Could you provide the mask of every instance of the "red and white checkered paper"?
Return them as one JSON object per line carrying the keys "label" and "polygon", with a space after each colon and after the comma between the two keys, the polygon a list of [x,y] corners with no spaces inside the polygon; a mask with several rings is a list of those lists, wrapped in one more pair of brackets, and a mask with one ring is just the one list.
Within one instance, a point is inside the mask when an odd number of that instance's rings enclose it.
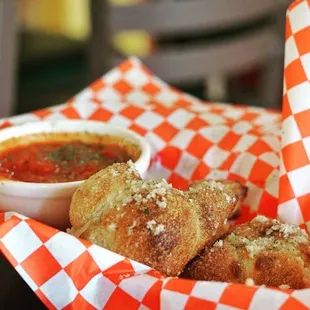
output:
{"label": "red and white checkered paper", "polygon": [[[310,175],[309,171],[310,145],[310,126],[306,120],[310,110],[310,1],[295,1],[290,7],[287,14],[287,30],[283,109],[283,122],[280,113],[264,109],[214,103],[203,104],[199,100],[172,88],[152,74],[135,58],[129,59],[94,83],[70,100],[66,104],[3,120],[0,128],[30,121],[58,119],[91,119],[110,123],[134,130],[146,138],[153,147],[152,162],[146,178],[166,178],[178,188],[186,188],[189,180],[208,178],[219,178],[238,179],[249,187],[249,194],[242,209],[242,217],[236,222],[243,222],[252,218],[258,213],[295,223],[306,227],[306,222],[310,220]],[[310,309],[310,289],[300,290],[281,290],[277,288],[252,287],[236,284],[194,281],[174,278],[165,278],[150,268],[87,242],[15,213],[8,212],[0,216],[0,250],[49,309],[123,309],[125,304],[128,309]]]}
{"label": "red and white checkered paper", "polygon": [[281,150],[280,183],[279,207],[278,212],[284,219],[288,220],[291,213],[294,213],[294,218],[290,218],[297,224],[304,222],[310,221],[310,121],[310,17],[310,1],[296,1],[290,7],[287,13],[286,26],[285,66],[284,77],[283,112]]}

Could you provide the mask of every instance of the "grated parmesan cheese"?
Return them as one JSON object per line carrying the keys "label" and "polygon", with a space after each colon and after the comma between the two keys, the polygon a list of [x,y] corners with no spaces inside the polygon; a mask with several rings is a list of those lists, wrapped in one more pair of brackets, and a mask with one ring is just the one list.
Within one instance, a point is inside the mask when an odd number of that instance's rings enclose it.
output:
{"label": "grated parmesan cheese", "polygon": [[218,190],[223,191],[224,189],[224,185],[221,183],[214,180],[207,180],[207,184],[210,190]]}
{"label": "grated parmesan cheese", "polygon": [[140,175],[136,168],[134,163],[133,163],[130,159],[127,163],[129,167],[128,170],[127,170],[129,174],[132,174],[132,172],[135,176],[140,177]]}
{"label": "grated parmesan cheese", "polygon": [[253,279],[251,278],[247,278],[245,282],[245,285],[248,286],[255,286],[255,283]]}
{"label": "grated parmesan cheese", "polygon": [[157,200],[156,203],[158,206],[158,207],[162,208],[166,208],[167,204],[165,197],[164,199],[163,197],[162,201]]}
{"label": "grated parmesan cheese", "polygon": [[136,221],[132,221],[134,222],[129,226],[127,230],[128,234],[128,235],[132,235],[133,231],[133,228],[136,226],[137,222]]}
{"label": "grated parmesan cheese", "polygon": [[154,229],[155,224],[156,226],[156,221],[155,220],[151,220],[147,222],[147,228],[153,231]]}
{"label": "grated parmesan cheese", "polygon": [[154,232],[154,234],[155,236],[160,234],[161,233],[165,231],[165,226],[162,224],[158,224],[155,229]]}
{"label": "grated parmesan cheese", "polygon": [[254,221],[261,222],[265,222],[269,220],[268,218],[262,215],[258,215],[252,220]]}
{"label": "grated parmesan cheese", "polygon": [[115,223],[111,223],[111,224],[107,226],[108,231],[111,231],[109,232],[114,231],[116,230],[116,224]]}
{"label": "grated parmesan cheese", "polygon": [[127,204],[133,200],[136,204],[146,204],[150,201],[154,201],[159,208],[167,208],[167,201],[166,196],[171,194],[172,185],[168,184],[166,180],[156,181],[128,180],[130,185],[129,189],[130,193],[130,198],[126,197],[123,202],[123,206]]}
{"label": "grated parmesan cheese", "polygon": [[233,197],[232,197],[225,193],[223,193],[225,197],[227,202],[229,203],[233,203],[232,202],[234,203],[234,200]]}
{"label": "grated parmesan cheese", "polygon": [[222,247],[224,242],[222,241],[224,240],[220,240],[216,241],[213,245],[213,246],[210,251],[213,252],[217,249],[215,248],[221,248]]}
{"label": "grated parmesan cheese", "polygon": [[290,286],[286,284],[283,284],[278,287],[281,289],[290,289]]}
{"label": "grated parmesan cheese", "polygon": [[276,220],[273,220],[273,225],[266,233],[267,236],[272,235],[277,231],[285,238],[289,238],[290,236],[294,236],[293,239],[297,242],[303,243],[307,242],[308,238],[308,235],[304,229],[301,229],[297,226],[290,224],[286,223],[284,224]]}
{"label": "grated parmesan cheese", "polygon": [[112,176],[119,176],[120,174],[120,172],[116,170],[112,169]]}
{"label": "grated parmesan cheese", "polygon": [[158,235],[162,232],[165,231],[165,226],[162,224],[157,224],[155,220],[150,220],[152,221],[148,221],[146,226],[147,226],[148,229],[151,230],[154,236]]}
{"label": "grated parmesan cheese", "polygon": [[[300,243],[307,243],[308,239],[307,233],[303,230],[296,226],[288,224],[281,224],[278,220],[273,220],[273,224],[270,229],[266,230],[266,235],[253,240],[243,237],[239,237],[232,233],[227,237],[228,242],[237,247],[241,246],[245,247],[248,253],[250,258],[252,258],[262,251],[276,249],[283,249],[283,242],[289,243],[285,247],[293,247]],[[278,231],[279,235],[273,234]],[[259,220],[264,220],[264,218],[260,218]],[[281,237],[286,239],[285,242]]]}
{"label": "grated parmesan cheese", "polygon": [[222,247],[223,245],[223,240],[219,240],[213,245],[216,247]]}

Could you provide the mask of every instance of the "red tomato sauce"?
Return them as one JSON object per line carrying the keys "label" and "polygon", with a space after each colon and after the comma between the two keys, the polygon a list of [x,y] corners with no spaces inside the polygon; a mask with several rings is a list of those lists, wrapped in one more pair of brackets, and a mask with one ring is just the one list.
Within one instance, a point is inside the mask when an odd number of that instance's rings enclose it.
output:
{"label": "red tomato sauce", "polygon": [[8,179],[26,182],[43,183],[53,183],[77,181],[86,179],[100,170],[116,162],[126,162],[131,159],[127,151],[121,147],[115,144],[103,145],[105,144],[90,144],[79,142],[40,142],[24,146],[20,146],[9,149],[0,154],[0,177]]}

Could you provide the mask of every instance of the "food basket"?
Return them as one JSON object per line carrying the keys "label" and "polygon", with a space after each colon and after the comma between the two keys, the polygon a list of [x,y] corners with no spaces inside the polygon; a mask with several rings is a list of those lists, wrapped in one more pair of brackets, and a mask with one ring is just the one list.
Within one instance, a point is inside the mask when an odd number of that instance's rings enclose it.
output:
{"label": "food basket", "polygon": [[[136,58],[130,58],[95,82],[64,104],[0,121],[2,128],[36,120],[81,119],[98,120],[134,130],[148,140],[152,147],[152,161],[146,177],[152,179],[166,179],[179,189],[186,188],[189,181],[207,178],[239,180],[250,189],[236,223],[251,220],[257,213],[299,225],[305,229],[310,218],[310,129],[309,125],[310,113],[310,1],[295,1],[288,10],[287,16],[283,106],[282,115],[277,111],[258,108],[216,103],[205,103],[168,85],[155,76]],[[49,309],[123,309],[125,304],[127,309],[304,309],[310,308],[310,289],[296,290],[213,282],[194,281],[177,278],[167,278],[148,267],[16,213],[8,212],[0,215],[0,250],[36,294]]]}

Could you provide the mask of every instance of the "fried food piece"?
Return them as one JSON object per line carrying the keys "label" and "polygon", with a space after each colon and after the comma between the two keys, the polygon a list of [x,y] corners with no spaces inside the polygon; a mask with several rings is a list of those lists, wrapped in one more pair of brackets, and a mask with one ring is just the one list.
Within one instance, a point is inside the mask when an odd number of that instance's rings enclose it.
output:
{"label": "fried food piece", "polygon": [[186,278],[198,280],[216,281],[240,283],[245,283],[248,279],[252,279],[256,285],[262,285],[288,287],[295,289],[300,289],[310,287],[310,246],[309,235],[303,230],[294,225],[284,224],[276,220],[271,220],[263,216],[258,216],[250,222],[234,227],[221,239],[214,243],[213,248],[207,248],[190,263],[187,266],[182,276]]}
{"label": "fried food piece", "polygon": [[238,198],[233,192],[228,189],[224,192],[222,186],[217,183],[209,181],[202,181],[191,187],[185,193],[191,203],[195,204],[201,221],[202,231],[204,235],[204,239],[208,240],[204,246],[210,246],[222,235],[229,229],[229,225],[227,222],[228,218],[232,213],[238,203]]}
{"label": "fried food piece", "polygon": [[128,191],[128,180],[134,181],[137,180],[141,180],[141,178],[134,167],[129,167],[128,165],[117,163],[102,170],[92,176],[88,181],[84,182],[82,186],[79,187],[73,196],[71,206],[69,210],[69,216],[70,222],[73,227],[81,227],[102,215],[103,208],[110,208],[120,204],[119,203],[123,200],[121,195],[126,195]]}
{"label": "fried food piece", "polygon": [[70,208],[70,219],[72,226],[70,233],[88,240],[107,249],[147,265],[169,276],[176,276],[180,274],[188,262],[192,259],[208,244],[213,243],[215,237],[219,235],[225,221],[235,206],[232,200],[229,204],[224,194],[218,190],[210,193],[209,197],[218,203],[218,209],[214,204],[200,203],[196,199],[190,200],[183,192],[173,188],[165,181],[142,181],[133,164],[127,164],[114,164],[99,172],[84,182],[74,195]]}
{"label": "fried food piece", "polygon": [[238,217],[240,214],[240,209],[243,203],[243,202],[247,195],[248,189],[247,187],[242,185],[239,181],[231,180],[205,180],[201,181],[196,181],[191,184],[191,188],[198,189],[196,190],[207,187],[210,188],[220,188],[218,189],[225,191],[223,192],[229,195],[235,195],[238,199],[236,203],[235,208],[232,213],[229,217],[230,219],[234,219]]}

